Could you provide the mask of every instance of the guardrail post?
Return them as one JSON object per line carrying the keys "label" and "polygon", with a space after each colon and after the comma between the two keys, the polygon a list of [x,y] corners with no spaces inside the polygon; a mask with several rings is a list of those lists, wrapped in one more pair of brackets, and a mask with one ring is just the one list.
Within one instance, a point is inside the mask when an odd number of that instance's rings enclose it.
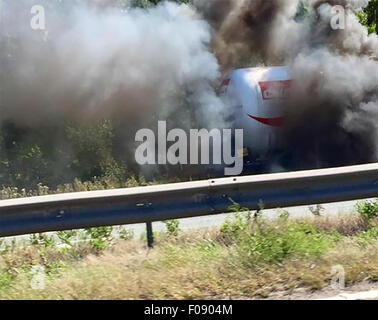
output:
{"label": "guardrail post", "polygon": [[146,223],[147,239],[147,246],[149,249],[153,248],[154,243],[153,232],[152,226],[152,222],[148,222]]}

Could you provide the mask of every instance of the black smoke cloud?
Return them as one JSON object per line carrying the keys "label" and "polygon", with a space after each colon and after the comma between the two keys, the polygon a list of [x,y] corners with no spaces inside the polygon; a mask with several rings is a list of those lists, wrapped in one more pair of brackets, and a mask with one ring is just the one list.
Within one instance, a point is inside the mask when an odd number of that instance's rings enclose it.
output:
{"label": "black smoke cloud", "polygon": [[[214,32],[213,43],[213,49],[223,69],[230,70],[240,65],[246,61],[249,62],[252,56],[259,56],[265,63],[269,64],[282,58],[284,46],[281,42],[282,37],[286,37],[286,32],[290,32],[290,28],[285,30],[281,29],[283,20],[286,22],[295,17],[298,5],[298,0],[276,0],[272,1],[260,0],[245,1],[243,0],[212,0],[208,1],[198,0],[194,0],[194,4],[202,15],[210,24],[213,28]],[[285,27],[291,27],[286,24]]]}
{"label": "black smoke cloud", "polygon": [[[313,18],[301,37],[308,40],[295,50],[295,54],[287,58],[293,77],[293,87],[286,106],[287,114],[286,138],[287,148],[294,149],[297,161],[302,161],[304,165],[311,166],[319,165],[330,166],[377,161],[377,145],[378,73],[378,63],[374,59],[378,52],[378,40],[376,35],[368,35],[366,30],[357,20],[355,12],[368,4],[368,1],[356,1],[311,1]],[[341,5],[345,10],[346,29],[334,30],[329,23],[336,13],[332,9],[334,5]]]}
{"label": "black smoke cloud", "polygon": [[[310,0],[302,2],[298,0],[270,1],[249,0],[209,1],[203,6],[199,0],[197,5],[214,28],[214,50],[222,66],[227,69],[244,63],[246,55],[258,55],[263,62],[270,64],[278,62],[290,66],[293,82],[289,98],[283,103],[286,111],[286,123],[282,133],[284,146],[293,163],[302,167],[329,166],[377,161],[378,64],[376,58],[378,54],[378,40],[376,34],[368,35],[366,30],[357,19],[355,13],[368,5],[369,0]],[[337,5],[344,7],[346,24],[344,29],[335,29],[331,27],[331,22],[336,13],[333,8]],[[303,4],[307,5],[308,13],[301,17],[296,10]],[[214,16],[214,10],[220,13]]]}

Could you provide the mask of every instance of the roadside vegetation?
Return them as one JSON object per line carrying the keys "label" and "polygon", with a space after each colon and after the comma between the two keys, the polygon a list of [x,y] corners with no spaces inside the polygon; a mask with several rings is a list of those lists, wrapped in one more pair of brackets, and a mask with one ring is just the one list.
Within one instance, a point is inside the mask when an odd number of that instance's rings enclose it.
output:
{"label": "roadside vegetation", "polygon": [[[131,231],[126,228],[116,227],[93,228],[85,230],[59,232],[54,234],[43,234],[31,235],[28,241],[22,245],[11,241],[3,241],[0,247],[0,299],[155,299],[166,298],[175,299],[264,298],[280,292],[284,295],[301,290],[309,293],[330,286],[332,266],[342,266],[345,271],[346,286],[365,281],[378,282],[378,201],[359,202],[355,214],[339,216],[329,216],[315,215],[311,218],[293,219],[283,210],[278,210],[279,216],[275,221],[264,218],[264,212],[248,212],[234,204],[234,216],[217,229],[181,232],[178,221],[166,221],[167,231],[155,234],[155,248],[149,251],[145,247],[144,236],[139,240],[135,240]],[[36,265],[45,271],[44,289],[33,289],[31,285]]]}

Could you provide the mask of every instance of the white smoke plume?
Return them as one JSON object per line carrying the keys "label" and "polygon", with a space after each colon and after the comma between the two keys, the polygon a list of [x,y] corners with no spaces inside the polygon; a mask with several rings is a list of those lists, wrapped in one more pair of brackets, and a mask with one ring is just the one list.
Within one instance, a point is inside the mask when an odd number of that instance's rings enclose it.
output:
{"label": "white smoke plume", "polygon": [[[114,118],[125,122],[125,130],[132,138],[138,128],[155,126],[158,119],[171,121],[175,126],[192,127],[222,127],[222,104],[213,91],[221,73],[240,66],[250,66],[254,63],[285,64],[290,67],[293,79],[293,87],[286,106],[286,129],[283,133],[288,147],[301,162],[310,164],[315,160],[323,165],[336,165],[377,160],[378,62],[378,42],[376,34],[370,35],[357,19],[354,13],[369,4],[367,0],[193,0],[192,4],[182,5],[166,2],[146,9],[122,9],[119,1],[107,0],[85,1],[3,0],[1,4],[0,57],[1,71],[0,120],[10,119],[17,123],[30,126],[46,123],[58,123],[66,119],[85,121],[101,118]],[[36,4],[46,8],[46,30],[33,30],[30,26],[30,8]],[[346,10],[346,29],[334,30],[331,26],[334,5],[340,5]],[[304,17],[298,17],[297,10],[303,1],[309,6],[309,13]]]}
{"label": "white smoke plume", "polygon": [[[188,111],[202,120],[208,126],[218,125],[221,118],[219,112],[221,104],[213,89],[220,72],[216,58],[211,54],[209,44],[211,40],[210,28],[206,22],[198,18],[191,6],[165,3],[146,10],[129,8],[121,11],[117,1],[91,1],[3,0],[1,5],[2,23],[0,34],[1,47],[0,58],[2,74],[1,83],[1,118],[29,125],[72,119],[84,121],[102,118],[124,118],[133,127],[145,127],[161,118],[165,120],[171,117],[179,122],[188,119]],[[34,5],[40,5],[45,9],[46,30],[33,30],[29,24],[33,15],[29,12]]]}

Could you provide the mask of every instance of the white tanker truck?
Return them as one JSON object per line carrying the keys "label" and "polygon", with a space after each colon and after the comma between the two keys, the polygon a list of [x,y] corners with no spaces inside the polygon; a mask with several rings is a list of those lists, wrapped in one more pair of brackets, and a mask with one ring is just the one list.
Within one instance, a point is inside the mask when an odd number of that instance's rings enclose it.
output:
{"label": "white tanker truck", "polygon": [[289,71],[287,67],[260,67],[256,68],[236,69],[225,77],[222,83],[219,94],[229,107],[229,120],[234,128],[242,128],[244,131],[244,149],[236,152],[243,152],[245,169],[252,168],[250,171],[261,171],[261,167],[272,161],[276,155],[282,153],[280,134],[284,121],[284,112],[283,107],[280,101],[286,97],[291,84],[291,79]]}

